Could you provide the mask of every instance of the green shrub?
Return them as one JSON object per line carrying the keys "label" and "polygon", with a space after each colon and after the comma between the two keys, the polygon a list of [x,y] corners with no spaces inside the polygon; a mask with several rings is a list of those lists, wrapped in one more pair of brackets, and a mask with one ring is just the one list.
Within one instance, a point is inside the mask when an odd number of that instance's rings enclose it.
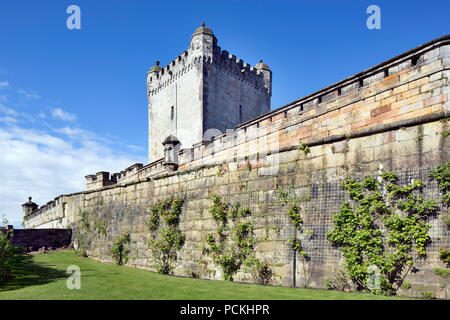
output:
{"label": "green shrub", "polygon": [[447,278],[450,274],[450,269],[444,269],[438,268],[434,268],[434,271],[435,275],[440,276],[444,278]]}
{"label": "green shrub", "polygon": [[258,259],[253,254],[245,260],[242,264],[246,267],[246,271],[249,271],[252,275],[253,283],[261,285],[270,285],[274,274],[270,267],[268,263],[262,262]]}
{"label": "green shrub", "polygon": [[[205,254],[211,254],[214,262],[220,266],[223,272],[224,280],[233,281],[233,276],[240,268],[244,261],[253,254],[253,248],[256,240],[253,236],[253,225],[248,221],[241,221],[250,215],[250,209],[241,207],[239,203],[236,203],[230,207],[217,195],[213,194],[210,199],[212,204],[209,211],[216,223],[216,234],[210,233],[206,234],[205,239],[207,245],[202,252]],[[232,220],[233,223],[230,227],[228,217]]]}
{"label": "green shrub", "polygon": [[111,253],[112,257],[118,265],[126,264],[128,260],[128,255],[130,252],[129,245],[131,241],[130,239],[130,235],[129,233],[126,233],[122,234],[115,240],[111,249]]}
{"label": "green shrub", "polygon": [[438,188],[440,191],[442,195],[442,199],[443,203],[447,206],[450,206],[450,161],[447,161],[430,172],[429,175],[438,182]]}
{"label": "green shrub", "polygon": [[440,248],[439,255],[440,260],[446,264],[448,268],[449,266],[450,268],[450,250],[448,250],[444,248]]}
{"label": "green shrub", "polygon": [[179,228],[179,222],[184,199],[178,198],[169,198],[164,200],[160,200],[150,207],[150,216],[147,223],[148,229],[151,233],[152,238],[148,243],[151,252],[154,259],[155,266],[158,272],[162,274],[167,274],[174,268],[173,264],[177,259],[177,254],[184,244],[185,237]]}
{"label": "green shrub", "polygon": [[18,248],[14,247],[11,243],[7,236],[13,235],[8,232],[5,234],[0,231],[0,282],[8,279],[12,277],[12,270],[17,260],[19,252]]}
{"label": "green shrub", "polygon": [[402,287],[405,289],[410,289],[411,287],[410,283],[405,281],[402,283]]}
{"label": "green shrub", "polygon": [[[398,178],[394,173],[383,173],[378,180],[370,176],[361,182],[348,178],[341,184],[350,196],[350,202],[343,203],[339,211],[333,216],[333,229],[327,233],[327,238],[331,244],[339,248],[345,259],[345,265],[348,276],[356,284],[358,289],[377,294],[395,294],[401,283],[402,275],[409,272],[415,263],[411,251],[414,250],[420,258],[426,258],[426,247],[430,242],[428,231],[432,226],[427,221],[436,214],[438,209],[437,203],[430,199],[423,199],[421,195],[423,185],[420,180],[415,180],[410,184],[402,187],[397,184]],[[379,277],[379,288],[372,288],[369,284],[371,266],[376,266],[380,272]]]}
{"label": "green shrub", "polygon": [[432,291],[426,291],[422,293],[424,298],[427,299],[434,299],[436,298],[434,292]]}
{"label": "green shrub", "polygon": [[331,277],[326,279],[324,283],[324,287],[329,290],[335,290],[344,291],[344,290],[349,288],[348,279],[345,270],[340,270],[332,274]]}

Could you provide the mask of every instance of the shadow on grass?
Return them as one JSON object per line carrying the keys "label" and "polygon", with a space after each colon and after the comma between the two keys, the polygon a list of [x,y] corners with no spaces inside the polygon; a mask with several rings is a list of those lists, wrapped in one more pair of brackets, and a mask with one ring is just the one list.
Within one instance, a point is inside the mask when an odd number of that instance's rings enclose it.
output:
{"label": "shadow on grass", "polygon": [[13,278],[10,279],[4,282],[0,282],[0,292],[15,290],[26,287],[45,284],[56,281],[63,278],[67,278],[68,276],[65,271],[58,270],[47,266],[43,263],[38,263],[34,261],[32,256],[28,254],[20,254],[16,265],[13,271]]}

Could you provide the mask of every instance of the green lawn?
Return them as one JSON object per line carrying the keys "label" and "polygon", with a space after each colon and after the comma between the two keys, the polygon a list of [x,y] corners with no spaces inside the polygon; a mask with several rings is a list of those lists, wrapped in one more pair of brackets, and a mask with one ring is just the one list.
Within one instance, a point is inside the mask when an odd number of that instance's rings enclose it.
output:
{"label": "green lawn", "polygon": [[[8,282],[0,284],[0,300],[11,299],[168,299],[205,300],[222,299],[226,300],[243,299],[279,299],[283,300],[297,299],[395,299],[391,297],[381,297],[364,294],[295,288],[269,287],[220,281],[214,281],[177,277],[162,275],[148,271],[110,264],[101,263],[90,259],[77,257],[73,251],[58,251],[50,253],[22,256],[20,263],[16,271],[16,277]],[[66,270],[69,265],[78,265],[81,271],[81,289],[69,290],[66,285],[67,275]]]}

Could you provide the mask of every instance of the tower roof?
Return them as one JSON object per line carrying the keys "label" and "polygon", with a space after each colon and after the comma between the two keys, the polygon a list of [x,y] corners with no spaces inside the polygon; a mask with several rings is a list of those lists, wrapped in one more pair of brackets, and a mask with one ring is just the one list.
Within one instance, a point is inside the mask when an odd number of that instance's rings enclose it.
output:
{"label": "tower roof", "polygon": [[263,60],[261,59],[260,58],[259,63],[258,62],[255,66],[256,69],[261,69],[270,70],[269,66],[267,64],[263,63]]}
{"label": "tower roof", "polygon": [[150,72],[158,72],[162,70],[162,67],[159,66],[160,62],[158,61],[156,61],[155,64],[155,66],[152,66],[149,71]]}
{"label": "tower roof", "polygon": [[176,145],[177,144],[180,142],[175,136],[171,135],[169,135],[169,136],[165,138],[165,139],[162,143],[163,145],[170,144]]}
{"label": "tower roof", "polygon": [[205,22],[202,22],[202,23],[201,27],[198,27],[195,31],[191,37],[191,41],[193,37],[200,34],[205,34],[210,35],[214,37],[215,37],[214,34],[210,28],[205,26]]}
{"label": "tower roof", "polygon": [[38,206],[37,204],[31,201],[32,197],[30,197],[32,196],[28,197],[28,201],[21,205],[24,207],[31,208],[32,208],[32,211],[36,210]]}

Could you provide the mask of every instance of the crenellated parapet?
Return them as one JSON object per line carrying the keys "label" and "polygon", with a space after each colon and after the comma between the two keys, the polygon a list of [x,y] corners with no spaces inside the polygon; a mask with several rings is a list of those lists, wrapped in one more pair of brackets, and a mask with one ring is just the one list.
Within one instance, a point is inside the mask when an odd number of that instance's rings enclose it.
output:
{"label": "crenellated parapet", "polygon": [[271,96],[271,71],[269,67],[260,60],[257,64],[252,67],[226,50],[221,50],[221,47],[215,44],[207,51],[198,51],[191,45],[186,52],[185,50],[178,56],[163,67],[160,66],[160,62],[156,61],[155,65],[151,67],[147,74],[147,92],[148,96],[156,94],[166,87],[173,83],[178,79],[188,73],[191,69],[205,67],[208,71],[212,66],[248,84],[266,94]]}
{"label": "crenellated parapet", "polygon": [[100,188],[105,186],[112,185],[117,183],[117,180],[118,174],[116,173],[110,175],[110,173],[105,171],[100,171],[102,172],[98,172],[94,175],[89,175],[85,176],[86,182],[86,186],[88,190]]}

